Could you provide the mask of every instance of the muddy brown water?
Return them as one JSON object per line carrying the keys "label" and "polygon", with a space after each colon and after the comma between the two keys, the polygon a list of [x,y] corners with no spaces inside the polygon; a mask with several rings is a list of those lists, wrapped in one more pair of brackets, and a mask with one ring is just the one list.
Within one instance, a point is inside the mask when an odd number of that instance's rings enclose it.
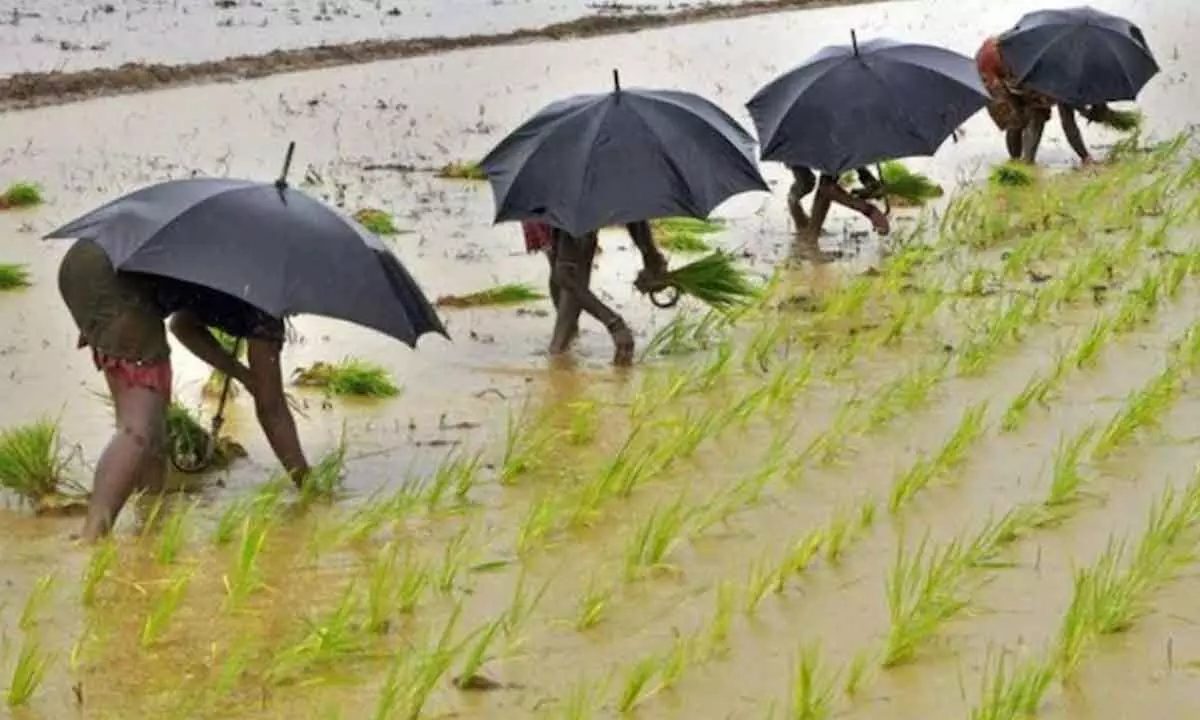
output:
{"label": "muddy brown water", "polygon": [[[0,261],[29,263],[36,286],[0,296],[5,393],[0,425],[11,426],[44,414],[61,415],[65,440],[82,446],[75,473],[85,479],[112,426],[106,406],[90,394],[102,388],[54,292],[55,270],[64,245],[39,241],[40,234],[113,195],[151,181],[197,172],[270,178],[289,139],[298,142],[296,179],[312,169],[324,182],[312,189],[352,209],[367,205],[388,208],[407,232],[389,241],[432,297],[510,281],[545,282],[544,259],[523,255],[517,228],[491,225],[487,185],[437,180],[428,174],[362,170],[367,163],[429,166],[478,157],[519,119],[560,95],[605,84],[616,57],[629,84],[678,86],[708,94],[748,124],[741,103],[763,82],[846,29],[940,40],[966,53],[1035,3],[1006,6],[929,2],[793,13],[590,40],[479,50],[103,100],[0,115],[0,182],[28,178],[44,185],[49,203],[35,210],[0,214]],[[223,656],[244,639],[256,653],[252,671],[303,630],[304,616],[332,609],[349,580],[380,552],[380,542],[311,549],[375,491],[391,492],[408,474],[427,476],[457,442],[499,457],[507,411],[525,400],[558,408],[584,399],[609,405],[632,401],[645,378],[706,357],[653,360],[626,374],[609,368],[610,341],[589,322],[569,362],[551,364],[542,352],[550,330],[544,302],[524,308],[445,311],[454,342],[426,337],[416,353],[364,330],[311,318],[296,320],[302,339],[285,349],[286,368],[352,355],[385,365],[406,388],[402,397],[379,404],[338,400],[324,408],[319,394],[296,392],[310,405],[300,433],[312,459],[332,448],[345,421],[349,443],[348,499],[284,519],[271,531],[262,560],[266,588],[241,613],[221,610],[234,549],[215,549],[209,536],[226,507],[260,488],[275,464],[244,397],[236,400],[228,428],[251,452],[218,486],[205,489],[190,523],[182,566],[196,569],[188,595],[162,644],[143,651],[137,640],[152,597],[175,570],[155,564],[154,543],[135,539],[139,513],[130,507],[119,526],[121,558],[93,611],[79,607],[79,576],[89,555],[66,540],[75,522],[34,518],[15,506],[2,512],[0,628],[7,639],[0,678],[8,678],[22,635],[16,618],[37,577],[55,571],[59,582],[39,629],[45,648],[55,654],[45,683],[18,717],[66,717],[82,694],[85,717],[371,717],[389,660],[344,659],[328,682],[265,688],[252,676],[221,697],[189,705],[214,679]],[[694,459],[611,504],[596,524],[515,561],[516,529],[545,493],[577,480],[546,471],[504,487],[489,478],[471,491],[472,509],[408,517],[396,532],[418,556],[438,560],[462,527],[473,527],[474,562],[508,561],[494,572],[464,573],[452,595],[464,602],[464,627],[474,627],[507,608],[522,566],[531,587],[551,583],[517,645],[485,666],[487,675],[513,686],[490,693],[461,693],[440,682],[429,716],[566,718],[562,701],[582,678],[602,693],[593,717],[609,716],[627,668],[646,656],[671,650],[672,634],[702,627],[714,611],[717,583],[745,584],[750,566],[871,496],[884,497],[896,471],[940,444],[969,404],[993,397],[993,415],[1095,315],[1087,306],[1036,332],[981,379],[947,380],[935,406],[863,441],[840,465],[810,469],[801,485],[774,485],[765,500],[672,551],[678,572],[624,585],[621,575],[624,545],[654,504],[714,493],[757,469],[779,423],[760,420],[705,442]],[[749,617],[736,605],[728,657],[689,667],[675,687],[643,703],[638,718],[765,718],[771,702],[787,703],[790,663],[801,644],[818,643],[831,668],[877,646],[888,626],[883,584],[896,549],[927,529],[937,541],[980,526],[988,514],[1041,495],[1058,438],[1114,411],[1122,397],[1157,371],[1168,342],[1195,319],[1199,298],[1192,285],[1148,326],[1111,344],[1097,370],[1072,375],[1055,401],[1017,434],[989,430],[955,483],[932,486],[894,521],[882,516],[836,567],[821,561]],[[1150,501],[1165,485],[1190,479],[1199,402],[1189,389],[1164,420],[1168,436],[1152,436],[1097,472],[1104,502],[1088,502],[1060,529],[1037,532],[1010,550],[1015,568],[989,571],[992,582],[977,595],[984,613],[958,615],[909,667],[874,672],[859,699],[838,698],[838,711],[861,718],[966,718],[989,646],[1036,653],[1051,639],[1071,587],[1071,566],[1093,561],[1111,532],[1138,531]],[[1194,629],[1194,578],[1156,594],[1150,615],[1131,632],[1101,643],[1086,660],[1077,691],[1053,691],[1042,716],[1068,718],[1181,717],[1200,700],[1188,663],[1199,658],[1200,636]],[[1110,2],[1100,7],[1136,17],[1156,49],[1164,70],[1143,95],[1149,131],[1166,136],[1195,121],[1197,54],[1188,48],[1196,11],[1182,2]],[[780,183],[773,194],[737,197],[717,212],[730,226],[717,243],[748,252],[747,265],[764,275],[788,258],[790,236]],[[606,238],[597,281],[646,340],[674,314],[654,310],[630,288],[636,257],[619,233]],[[936,158],[909,163],[950,187],[1001,159],[1000,139],[981,113]],[[849,381],[818,379],[795,409],[796,449],[827,427],[850,392]],[[620,407],[604,410],[593,442],[561,451],[560,465],[583,471],[611,456],[630,428]],[[932,351],[916,339],[894,351],[859,358],[855,374],[869,390]],[[433,594],[384,641],[393,650],[442,627],[452,600]],[[617,587],[603,622],[584,633],[571,628],[579,598],[593,582]],[[875,259],[869,251],[855,264],[791,270],[796,285],[823,291]],[[177,392],[194,404],[206,374],[200,363],[176,348]],[[838,214],[825,243],[851,245],[862,224]],[[1064,167],[1071,157],[1056,128],[1050,128],[1045,160]],[[734,379],[709,401],[724,404],[750,387]],[[78,638],[89,638],[76,669],[69,658]],[[1113,138],[1089,127],[1093,145]]]}

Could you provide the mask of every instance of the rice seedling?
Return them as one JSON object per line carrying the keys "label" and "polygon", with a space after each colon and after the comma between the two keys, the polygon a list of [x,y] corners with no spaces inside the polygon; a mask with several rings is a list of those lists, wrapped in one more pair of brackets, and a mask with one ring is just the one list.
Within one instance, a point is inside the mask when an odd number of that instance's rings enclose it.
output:
{"label": "rice seedling", "polygon": [[346,358],[336,363],[332,364],[319,361],[308,367],[297,368],[293,373],[295,386],[321,388],[328,394],[338,396],[352,396],[374,398],[387,398],[399,395],[401,391],[384,368],[375,364],[354,358]]}
{"label": "rice seedling", "polygon": [[832,703],[836,696],[836,688],[839,678],[839,673],[823,671],[819,648],[813,644],[800,650],[794,662],[788,704],[788,716],[794,720],[824,720],[830,717],[832,712]]}
{"label": "rice seedling", "polygon": [[1090,425],[1070,439],[1061,438],[1054,456],[1051,484],[1044,503],[1047,507],[1054,508],[1076,502],[1081,496],[1081,490],[1086,480],[1080,469],[1084,448],[1096,434],[1097,429],[1096,425]]}
{"label": "rice seedling", "polygon": [[401,614],[409,615],[413,613],[427,590],[432,586],[433,573],[427,565],[415,560],[408,554],[401,574],[396,593],[396,610]]}
{"label": "rice seedling", "polygon": [[549,578],[531,595],[528,590],[526,568],[522,568],[507,609],[501,617],[504,634],[508,644],[508,651],[512,652],[524,642],[519,633],[531,617],[534,610],[540,603],[548,590],[550,583]]}
{"label": "rice seedling", "polygon": [[681,495],[676,501],[665,507],[657,506],[642,523],[626,544],[625,557],[625,576],[628,581],[639,577],[643,571],[667,569],[666,558],[684,536],[685,529],[696,512],[685,503],[685,498]]}
{"label": "rice seedling", "polygon": [[92,550],[89,561],[82,572],[80,582],[81,587],[80,594],[82,604],[86,607],[90,607],[94,605],[100,584],[110,573],[117,559],[117,546],[111,536],[99,542]]}
{"label": "rice seedling", "polygon": [[433,578],[436,589],[443,593],[450,593],[463,570],[470,565],[470,557],[474,550],[468,543],[472,530],[471,525],[464,525],[460,531],[446,544],[443,553],[441,565]]}
{"label": "rice seedling", "polygon": [[36,627],[39,615],[50,600],[56,581],[55,573],[49,573],[39,577],[35,582],[24,604],[18,620],[18,628],[24,631],[30,631]]}
{"label": "rice seedling", "polygon": [[183,568],[171,577],[163,588],[155,597],[149,612],[142,626],[140,637],[141,648],[148,648],[158,643],[166,631],[182,603],[193,576],[194,570]]}
{"label": "rice seedling", "polygon": [[541,466],[548,458],[550,449],[556,444],[560,434],[549,427],[545,417],[531,412],[527,404],[518,411],[514,411],[511,406],[507,410],[507,417],[502,455],[499,464],[499,475],[498,479],[501,484],[511,484],[519,477]]}
{"label": "rice seedling", "polygon": [[474,633],[475,641],[468,646],[460,673],[454,680],[454,685],[460,689],[470,689],[483,683],[483,678],[479,673],[488,658],[488,652],[493,643],[505,626],[506,618],[502,616],[485,625]]}
{"label": "rice seedling", "polygon": [[1031,406],[1036,404],[1044,408],[1048,406],[1047,397],[1053,388],[1053,377],[1046,378],[1039,372],[1035,372],[1022,390],[1010,403],[1001,419],[1000,427],[1002,432],[1009,433],[1019,430],[1023,425]]}
{"label": "rice seedling", "polygon": [[940,472],[948,472],[958,468],[964,461],[968,452],[984,433],[986,429],[985,420],[989,402],[983,401],[967,408],[964,412],[959,423],[934,458],[933,462]]}
{"label": "rice seedling", "polygon": [[744,588],[743,601],[744,599],[743,611],[748,615],[754,615],[762,601],[770,592],[777,580],[779,574],[770,558],[765,555],[751,563]]}
{"label": "rice seedling", "polygon": [[301,488],[301,498],[303,502],[334,499],[343,487],[347,452],[346,437],[346,425],[343,421],[338,443],[333,449],[323,455],[321,459],[312,467]]}
{"label": "rice seedling", "polygon": [[651,683],[658,672],[662,659],[654,655],[637,661],[629,670],[616,702],[616,708],[618,712],[624,714],[629,712],[651,695]]}
{"label": "rice seedling", "polygon": [[29,272],[26,265],[18,264],[0,263],[0,291],[5,291],[18,289],[29,287],[32,283]]}
{"label": "rice seedling", "polygon": [[986,669],[983,677],[979,704],[973,707],[970,714],[971,720],[1022,720],[1036,716],[1044,698],[1055,676],[1054,667],[1040,658],[1029,658],[1010,670],[1007,663],[1007,652],[1002,652],[993,661],[989,651],[989,658],[985,662]]}
{"label": "rice seedling", "polygon": [[776,578],[775,593],[781,593],[788,579],[805,571],[821,552],[826,542],[826,529],[815,529],[791,544],[779,564]]}
{"label": "rice seedling", "polygon": [[270,520],[255,512],[244,517],[241,522],[241,537],[236,558],[232,571],[224,576],[224,580],[227,596],[227,607],[231,609],[240,606],[250,594],[262,587],[261,570],[259,564],[259,558],[270,527]]}
{"label": "rice seedling", "polygon": [[718,250],[696,261],[667,272],[661,280],[666,287],[672,287],[685,294],[690,295],[718,311],[727,312],[753,301],[758,295],[758,290],[750,282],[745,274],[735,266],[732,254]]}
{"label": "rice seedling", "polygon": [[1181,390],[1181,371],[1177,365],[1170,364],[1127,398],[1125,403],[1102,429],[1091,454],[1094,460],[1104,460],[1131,440],[1141,430],[1157,427],[1159,420]]}
{"label": "rice seedling", "polygon": [[577,631],[582,631],[592,628],[602,621],[613,600],[614,591],[612,586],[601,583],[595,574],[589,579],[589,584],[577,601],[574,626]]}
{"label": "rice seedling", "polygon": [[879,430],[898,418],[928,406],[934,391],[940,381],[944,379],[948,363],[946,359],[940,358],[934,361],[922,363],[885,386],[875,394],[875,401],[868,412],[864,429],[871,431]]}
{"label": "rice seedling", "polygon": [[930,200],[943,196],[945,190],[926,175],[912,171],[901,161],[885,161],[880,168],[881,175],[880,179],[891,202],[898,206],[919,206]]}
{"label": "rice seedling", "polygon": [[354,620],[359,604],[353,581],[343,592],[341,600],[331,612],[306,621],[306,630],[298,640],[286,646],[271,660],[264,677],[269,684],[278,685],[291,683],[325,666],[342,662],[365,653],[369,646],[367,638],[362,629]]}
{"label": "rice seedling", "polygon": [[1114,329],[1112,320],[1104,316],[1093,323],[1078,344],[1072,356],[1073,365],[1079,369],[1094,367],[1099,353],[1110,338]]}
{"label": "rice seedling", "polygon": [[69,459],[62,447],[58,421],[43,417],[32,423],[0,431],[0,486],[14,493],[23,501],[42,511],[49,511],[56,507],[86,500],[88,493],[83,487],[65,475]]}
{"label": "rice seedling", "polygon": [[846,669],[843,687],[843,694],[847,697],[852,699],[858,697],[871,672],[872,658],[869,650],[861,650],[854,655]]}
{"label": "rice seedling", "polygon": [[406,576],[401,571],[398,545],[394,542],[389,542],[376,555],[369,568],[369,579],[366,596],[366,630],[375,633],[385,633],[391,628],[392,613],[397,609],[401,588]]}
{"label": "rice seedling", "polygon": [[674,217],[654,220],[650,222],[656,244],[664,250],[681,253],[698,253],[713,250],[703,237],[724,230],[724,224],[718,221],[704,220],[687,217]]}
{"label": "rice seedling", "polygon": [[640,355],[643,360],[656,356],[677,356],[690,354],[707,349],[717,342],[723,336],[726,329],[726,316],[715,310],[708,310],[697,319],[685,308],[673,316],[670,321],[657,331],[646,344]]}
{"label": "rice seedling", "polygon": [[968,603],[962,584],[969,567],[962,541],[957,539],[931,551],[927,535],[912,553],[905,553],[903,548],[898,548],[896,558],[887,580],[887,594],[890,622],[882,663],[884,667],[892,667],[912,660],[919,645],[934,634],[940,625],[966,607]]}
{"label": "rice seedling", "polygon": [[168,440],[173,456],[191,465],[203,456],[207,449],[212,444],[212,459],[211,466],[214,470],[227,468],[236,458],[245,457],[247,453],[244,448],[229,438],[223,436],[212,440],[208,430],[199,422],[197,413],[174,399],[168,407],[166,420]]}
{"label": "rice seedling", "polygon": [[600,704],[602,691],[585,678],[575,683],[566,695],[562,702],[562,710],[561,717],[565,720],[587,720],[593,716],[593,708]]}
{"label": "rice seedling", "polygon": [[198,502],[179,505],[165,523],[161,533],[156,554],[158,562],[165,565],[177,563],[183,545],[186,540],[187,521]]}
{"label": "rice seedling", "polygon": [[0,210],[30,207],[38,205],[44,202],[41,188],[36,184],[22,181],[10,184],[0,195]]}
{"label": "rice seedling", "polygon": [[464,180],[478,181],[487,179],[487,175],[484,171],[477,163],[456,161],[445,164],[437,171],[436,176],[443,179]]}
{"label": "rice seedling", "polygon": [[732,626],[737,590],[733,584],[727,581],[722,581],[717,584],[715,595],[715,609],[705,634],[706,653],[711,657],[721,657],[729,652],[729,638]]}
{"label": "rice seedling", "polygon": [[504,306],[521,304],[546,299],[546,295],[525,283],[508,283],[463,295],[444,295],[437,298],[435,305],[439,307],[468,308],[490,306]]}
{"label": "rice seedling", "polygon": [[599,407],[596,402],[588,400],[570,402],[567,406],[569,419],[565,437],[568,443],[574,446],[586,445],[594,440],[599,426]]}
{"label": "rice seedling", "polygon": [[353,218],[368,231],[377,235],[389,236],[398,234],[399,230],[390,214],[385,211],[375,208],[362,208],[354,213]]}
{"label": "rice seedling", "polygon": [[53,661],[54,656],[45,652],[37,635],[31,631],[26,631],[15,662],[6,696],[7,705],[11,708],[24,707],[40,688]]}

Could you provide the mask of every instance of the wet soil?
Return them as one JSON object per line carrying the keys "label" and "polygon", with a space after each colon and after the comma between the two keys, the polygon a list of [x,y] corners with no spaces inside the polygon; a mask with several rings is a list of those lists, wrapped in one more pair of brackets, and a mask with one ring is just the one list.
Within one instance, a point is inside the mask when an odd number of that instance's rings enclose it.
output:
{"label": "wet soil", "polygon": [[535,28],[524,28],[502,33],[393,39],[375,39],[243,55],[207,61],[178,64],[146,62],[123,63],[120,67],[72,71],[20,72],[0,78],[0,111],[77,101],[84,98],[150,90],[186,84],[235,81],[283,73],[442,53],[449,51],[543,41],[602,36],[705,21],[724,20],[792,10],[861,3],[865,0],[746,0],[737,4],[705,4],[664,12],[641,11],[631,14],[588,16]]}

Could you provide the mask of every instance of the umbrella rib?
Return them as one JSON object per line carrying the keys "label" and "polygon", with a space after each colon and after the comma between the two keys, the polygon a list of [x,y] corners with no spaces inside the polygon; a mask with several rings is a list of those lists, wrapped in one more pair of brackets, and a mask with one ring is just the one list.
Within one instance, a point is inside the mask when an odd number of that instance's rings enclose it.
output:
{"label": "umbrella rib", "polygon": [[588,184],[588,179],[591,173],[591,165],[597,146],[596,140],[609,116],[619,99],[615,99],[609,94],[604,101],[608,103],[597,120],[589,142],[583,165],[583,171],[577,196],[572,208],[577,212],[582,205]]}
{"label": "umbrella rib", "polygon": [[[687,198],[687,205],[694,215],[699,215],[696,200],[693,194],[691,186],[673,158],[667,150],[667,144],[651,124],[634,108],[633,113],[656,141],[662,151],[662,155],[680,187],[684,188]],[[691,111],[685,109],[686,113]],[[704,122],[702,118],[697,118]]]}
{"label": "umbrella rib", "polygon": [[[892,107],[899,108],[903,107],[902,103],[896,101],[895,94],[892,88],[880,78],[878,77],[870,66],[867,66],[868,76],[882,88],[883,92],[892,99]],[[901,118],[908,126],[910,131],[917,137],[924,142],[931,145],[933,144],[929,137],[928,137],[920,131],[916,122],[904,112],[897,110],[896,115]]]}
{"label": "umbrella rib", "polygon": [[123,269],[121,266],[135,256],[137,252],[147,245],[149,240],[160,236],[198,208],[216,198],[231,192],[251,188],[260,187],[261,185],[253,183],[249,184],[222,188],[218,191],[189,206],[162,225],[150,235],[148,239],[132,251],[129,256],[116,265],[117,269]]}

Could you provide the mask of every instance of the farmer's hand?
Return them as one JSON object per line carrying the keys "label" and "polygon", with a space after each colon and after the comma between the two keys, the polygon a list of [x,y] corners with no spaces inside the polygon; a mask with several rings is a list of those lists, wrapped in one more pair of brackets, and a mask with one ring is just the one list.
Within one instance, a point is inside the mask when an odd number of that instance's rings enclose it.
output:
{"label": "farmer's hand", "polygon": [[660,270],[653,270],[650,268],[643,268],[636,277],[634,283],[635,288],[644,294],[648,294],[660,291],[667,288],[665,266]]}

